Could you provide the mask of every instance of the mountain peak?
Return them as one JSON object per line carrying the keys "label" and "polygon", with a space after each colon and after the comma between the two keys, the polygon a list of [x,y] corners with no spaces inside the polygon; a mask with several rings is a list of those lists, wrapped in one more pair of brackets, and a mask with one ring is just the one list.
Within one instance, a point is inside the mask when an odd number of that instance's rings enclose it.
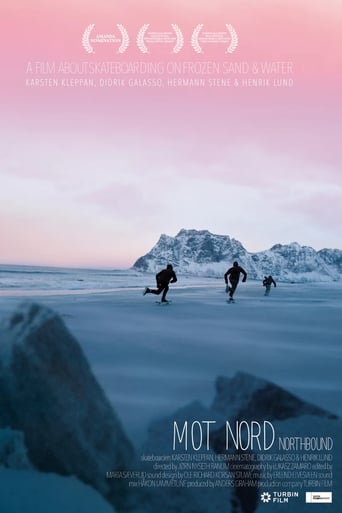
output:
{"label": "mountain peak", "polygon": [[272,274],[276,280],[292,282],[336,281],[341,279],[342,269],[342,250],[327,250],[316,252],[312,247],[302,246],[296,241],[289,244],[276,244],[268,250],[255,253],[249,253],[239,241],[227,235],[220,235],[214,234],[207,230],[181,229],[174,237],[162,234],[157,243],[147,254],[141,257],[135,262],[133,267],[137,270],[155,273],[170,262],[175,266],[177,272],[195,276],[222,277],[225,272],[235,260],[246,270],[250,279],[262,279],[264,275]]}
{"label": "mountain peak", "polygon": [[215,235],[213,234],[207,230],[186,229],[185,229],[184,228],[180,230],[176,236],[177,239],[177,237],[188,236],[196,236]]}

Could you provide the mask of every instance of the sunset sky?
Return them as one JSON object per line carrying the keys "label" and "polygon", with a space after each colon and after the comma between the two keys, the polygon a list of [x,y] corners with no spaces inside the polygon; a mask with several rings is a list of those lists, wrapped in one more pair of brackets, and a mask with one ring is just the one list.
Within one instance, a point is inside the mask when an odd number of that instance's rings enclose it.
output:
{"label": "sunset sky", "polygon": [[[204,229],[238,238],[249,251],[260,251],[278,243],[298,242],[315,248],[342,247],[342,154],[341,149],[342,79],[342,8],[340,0],[249,0],[195,0],[167,2],[163,0],[62,0],[58,2],[35,0],[5,0],[0,7],[1,28],[0,135],[0,218],[1,236],[0,263],[42,264],[68,266],[129,266],[154,245],[162,232],[173,236],[182,228]],[[97,87],[63,86],[62,79],[88,78],[92,75],[49,73],[43,64],[110,62],[122,63],[159,63],[164,70],[171,61],[183,65],[184,72],[180,74],[93,75]],[[136,44],[137,33],[145,23],[154,32],[172,31],[171,24],[177,24],[184,37],[184,47],[174,55],[170,44],[149,44],[149,54],[143,54]],[[202,33],[225,31],[225,24],[232,24],[238,36],[238,45],[234,53],[225,53],[227,47],[221,43],[202,43],[203,54],[196,53],[190,41],[197,24],[203,24]],[[117,54],[118,44],[93,43],[95,54],[88,54],[82,44],[82,34],[91,24],[95,25],[90,37],[100,34],[120,34],[116,24],[122,24],[131,38],[124,54]],[[196,75],[186,71],[188,63],[203,64],[246,63],[248,73]],[[263,62],[287,62],[292,71],[287,74],[262,74]],[[169,86],[169,78],[205,78],[205,86]],[[162,79],[164,87],[130,86],[130,79]],[[60,82],[54,87],[28,85],[27,80],[53,78]],[[125,79],[125,86],[99,87],[100,78]],[[241,81],[254,78],[269,79],[269,86],[244,86]],[[232,86],[210,87],[209,78],[231,79]],[[288,86],[274,86],[278,79],[287,79]]]}

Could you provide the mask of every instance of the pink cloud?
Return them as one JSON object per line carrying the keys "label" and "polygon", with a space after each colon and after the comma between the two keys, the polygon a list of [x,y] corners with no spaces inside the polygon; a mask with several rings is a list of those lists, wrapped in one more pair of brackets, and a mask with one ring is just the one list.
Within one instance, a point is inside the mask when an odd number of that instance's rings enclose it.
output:
{"label": "pink cloud", "polygon": [[120,216],[125,215],[132,218],[132,212],[135,217],[140,218],[141,216],[153,218],[156,209],[161,209],[163,205],[162,198],[155,195],[134,185],[126,185],[118,183],[112,183],[105,188],[95,190],[90,193],[82,195],[78,198],[89,204],[93,204],[98,206],[105,211],[110,213],[114,213]]}

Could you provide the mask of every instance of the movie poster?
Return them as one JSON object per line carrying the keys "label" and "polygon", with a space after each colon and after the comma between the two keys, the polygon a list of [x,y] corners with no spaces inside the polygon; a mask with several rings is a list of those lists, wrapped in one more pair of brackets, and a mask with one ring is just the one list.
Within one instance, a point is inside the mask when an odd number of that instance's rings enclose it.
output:
{"label": "movie poster", "polygon": [[1,15],[0,360],[0,511],[6,513],[311,513],[341,512],[341,308],[342,304],[341,159],[341,6],[338,1],[278,0],[187,0],[66,1],[2,0]]}

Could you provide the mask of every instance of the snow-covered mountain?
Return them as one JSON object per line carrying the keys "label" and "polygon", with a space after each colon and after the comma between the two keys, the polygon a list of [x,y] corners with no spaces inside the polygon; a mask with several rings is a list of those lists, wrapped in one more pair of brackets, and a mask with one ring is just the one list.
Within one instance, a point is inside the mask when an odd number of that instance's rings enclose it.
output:
{"label": "snow-covered mountain", "polygon": [[236,259],[246,270],[250,279],[262,279],[264,275],[272,274],[277,279],[281,281],[299,281],[303,282],[341,280],[342,276],[342,250],[334,249],[324,249],[317,251],[310,247],[300,245],[296,242],[284,245],[278,243],[268,250],[256,253],[249,253],[240,242],[226,235],[219,235],[213,234],[206,230],[187,230],[183,229],[174,237],[162,235],[155,246],[145,255],[139,258],[134,264],[133,269],[148,272],[157,272],[169,262],[173,264],[178,272],[192,275],[213,277],[221,276]]}

